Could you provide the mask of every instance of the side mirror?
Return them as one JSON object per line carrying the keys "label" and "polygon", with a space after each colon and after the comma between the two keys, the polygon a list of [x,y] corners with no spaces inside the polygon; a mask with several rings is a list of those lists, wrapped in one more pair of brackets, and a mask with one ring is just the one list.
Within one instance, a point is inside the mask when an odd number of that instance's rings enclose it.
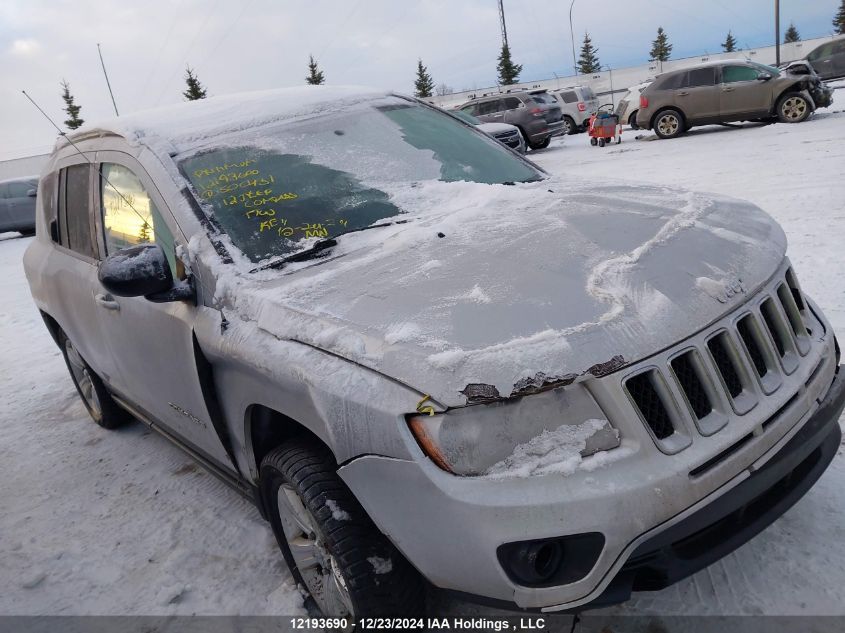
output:
{"label": "side mirror", "polygon": [[122,249],[110,255],[99,264],[98,279],[105,289],[113,295],[125,297],[143,296],[154,302],[165,302],[185,300],[195,300],[195,293],[190,281],[174,283],[168,260],[161,245],[145,243]]}
{"label": "side mirror", "polygon": [[768,81],[772,79],[772,75],[769,73],[764,72],[760,72],[757,76],[757,79],[763,81]]}
{"label": "side mirror", "polygon": [[27,191],[27,196],[30,197],[36,197],[37,195],[37,190],[35,189],[31,189]]}

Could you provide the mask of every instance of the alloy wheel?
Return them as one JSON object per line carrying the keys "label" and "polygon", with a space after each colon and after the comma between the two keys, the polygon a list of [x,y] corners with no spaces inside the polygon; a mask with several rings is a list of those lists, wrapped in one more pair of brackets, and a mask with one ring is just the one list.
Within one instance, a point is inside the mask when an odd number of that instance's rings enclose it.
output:
{"label": "alloy wheel", "polygon": [[93,417],[98,418],[102,417],[102,408],[93,383],[89,368],[70,340],[65,340],[65,349],[73,377],[85,402],[86,406],[91,410]]}
{"label": "alloy wheel", "polygon": [[353,614],[352,602],[346,582],[341,573],[336,560],[327,550],[323,536],[315,529],[314,521],[298,495],[290,485],[283,484],[279,487],[277,497],[282,529],[291,554],[304,583],[324,615],[332,617],[340,617]]}
{"label": "alloy wheel", "polygon": [[665,114],[660,117],[657,123],[658,129],[663,136],[673,136],[678,133],[680,126],[680,122],[677,116],[673,114]]}
{"label": "alloy wheel", "polygon": [[781,106],[781,110],[783,117],[791,121],[800,120],[806,112],[807,108],[807,102],[802,98],[797,96],[786,99]]}

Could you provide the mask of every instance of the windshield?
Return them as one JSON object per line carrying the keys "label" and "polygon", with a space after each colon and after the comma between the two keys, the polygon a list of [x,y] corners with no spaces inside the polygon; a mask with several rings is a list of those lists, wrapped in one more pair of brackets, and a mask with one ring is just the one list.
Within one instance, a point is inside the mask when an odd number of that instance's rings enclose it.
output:
{"label": "windshield", "polygon": [[760,71],[768,73],[776,77],[780,74],[780,70],[777,68],[755,62],[748,62],[754,67]]}
{"label": "windshield", "polygon": [[375,224],[402,213],[386,192],[396,187],[424,180],[465,181],[493,184],[533,181],[543,177],[540,172],[489,137],[466,126],[439,110],[397,97],[386,97],[306,120],[252,128],[214,139],[210,146],[192,150],[175,157],[181,171],[190,182],[205,211],[231,239],[232,243],[254,263],[291,254],[309,246],[308,238],[326,239]]}

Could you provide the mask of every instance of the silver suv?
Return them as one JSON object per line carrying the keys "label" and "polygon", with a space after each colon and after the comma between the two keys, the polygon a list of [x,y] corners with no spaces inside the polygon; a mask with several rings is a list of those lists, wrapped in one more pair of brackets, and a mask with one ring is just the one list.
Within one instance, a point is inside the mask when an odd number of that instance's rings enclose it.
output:
{"label": "silver suv", "polygon": [[35,302],[92,419],[109,429],[135,417],[159,431],[256,504],[271,525],[285,560],[311,603],[330,615],[421,614],[425,583],[507,609],[581,610],[666,586],[727,554],[771,523],[811,487],[839,449],[845,390],[835,335],[817,306],[800,289],[780,227],[760,209],[743,202],[643,186],[594,187],[552,177],[468,124],[414,99],[353,89],[305,87],[204,100],[122,118],[60,139],[39,182],[36,237],[25,253],[24,266]]}
{"label": "silver suv", "polygon": [[484,96],[462,105],[456,109],[476,117],[482,121],[490,123],[505,123],[518,127],[530,149],[548,148],[551,138],[564,133],[564,124],[560,107],[544,90],[531,92],[511,92]]}
{"label": "silver suv", "polygon": [[550,92],[557,100],[562,110],[566,134],[574,134],[585,131],[588,127],[591,115],[597,111],[600,105],[597,97],[589,86],[574,86],[566,88],[554,90]]}

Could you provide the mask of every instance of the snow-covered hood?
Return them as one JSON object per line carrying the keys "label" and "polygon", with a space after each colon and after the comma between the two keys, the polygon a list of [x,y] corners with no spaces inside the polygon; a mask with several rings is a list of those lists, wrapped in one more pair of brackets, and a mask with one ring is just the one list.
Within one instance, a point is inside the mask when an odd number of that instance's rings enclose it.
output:
{"label": "snow-covered hood", "polygon": [[780,227],[757,207],[740,201],[648,186],[587,187],[567,180],[547,180],[537,183],[504,186],[469,183],[427,183],[394,192],[394,202],[409,213],[410,222],[342,237],[328,259],[297,270],[287,268],[256,284],[239,284],[234,303],[263,329],[280,338],[300,341],[343,357],[408,384],[446,406],[464,406],[468,394],[504,397],[590,373],[600,375],[641,359],[687,337],[734,308],[773,274],[785,255],[786,239]]}
{"label": "snow-covered hood", "polygon": [[518,129],[514,126],[509,124],[499,123],[482,123],[476,126],[476,127],[487,134],[492,136],[512,131]]}

